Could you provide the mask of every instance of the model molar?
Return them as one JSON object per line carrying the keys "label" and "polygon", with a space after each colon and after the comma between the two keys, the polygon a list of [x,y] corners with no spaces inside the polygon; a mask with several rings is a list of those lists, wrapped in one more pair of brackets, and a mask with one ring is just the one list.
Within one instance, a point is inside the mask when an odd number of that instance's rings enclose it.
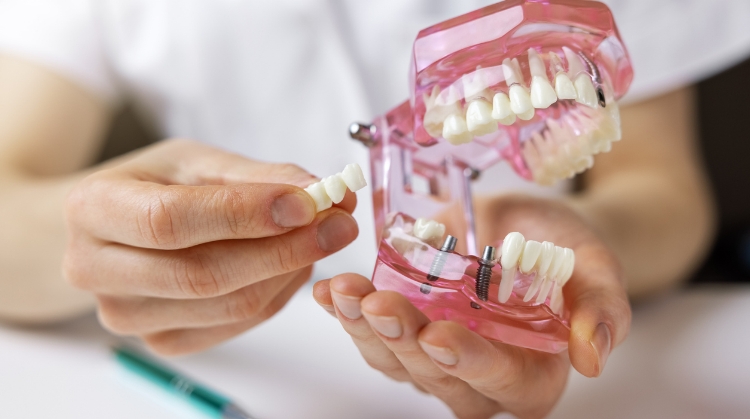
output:
{"label": "model molar", "polygon": [[329,208],[334,204],[338,204],[344,199],[347,188],[354,193],[368,185],[361,168],[358,164],[354,163],[346,166],[342,172],[328,177],[305,188],[305,191],[312,197],[315,202],[317,211],[320,212]]}
{"label": "model molar", "polygon": [[421,240],[428,243],[432,243],[441,241],[446,231],[446,226],[443,224],[436,221],[423,218],[416,219],[412,228],[412,234]]}

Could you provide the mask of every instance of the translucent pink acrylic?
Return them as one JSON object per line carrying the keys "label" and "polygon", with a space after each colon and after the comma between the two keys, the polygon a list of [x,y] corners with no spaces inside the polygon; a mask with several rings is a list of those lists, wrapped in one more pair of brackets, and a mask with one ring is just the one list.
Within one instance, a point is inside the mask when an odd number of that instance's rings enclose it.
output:
{"label": "translucent pink acrylic", "polygon": [[[450,20],[421,31],[414,45],[410,77],[412,98],[374,121],[375,140],[370,149],[374,204],[379,252],[372,283],[379,289],[395,290],[405,295],[432,320],[453,320],[490,339],[526,348],[555,353],[566,350],[569,331],[569,313],[566,307],[558,317],[550,309],[548,300],[541,304],[523,302],[523,297],[534,276],[516,273],[513,294],[507,304],[497,302],[497,286],[502,275],[500,265],[494,266],[488,301],[483,301],[474,293],[478,246],[493,245],[500,249],[502,237],[496,237],[494,243],[477,243],[470,185],[473,174],[501,161],[507,161],[521,177],[532,179],[519,147],[546,118],[560,118],[575,105],[559,103],[537,111],[532,120],[519,122],[460,146],[455,146],[430,135],[422,125],[425,112],[424,98],[435,91],[446,92],[451,88],[465,99],[466,93],[461,82],[463,75],[482,69],[486,88],[496,91],[507,87],[501,68],[504,59],[523,55],[530,48],[543,52],[567,47],[582,54],[595,64],[601,84],[607,102],[612,103],[627,91],[633,75],[626,49],[622,44],[609,9],[595,1],[563,0],[555,1],[509,0]],[[412,223],[418,216],[446,223],[447,233],[459,238],[458,250],[445,256],[445,265],[436,281],[427,280],[431,265],[439,252],[439,244],[422,242],[408,233]],[[530,78],[528,65],[521,64],[525,80]]]}

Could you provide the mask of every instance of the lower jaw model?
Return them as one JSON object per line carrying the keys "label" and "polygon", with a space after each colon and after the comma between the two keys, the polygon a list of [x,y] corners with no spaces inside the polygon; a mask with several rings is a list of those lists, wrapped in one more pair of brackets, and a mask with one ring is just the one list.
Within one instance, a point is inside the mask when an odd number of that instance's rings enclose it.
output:
{"label": "lower jaw model", "polygon": [[573,250],[545,241],[528,240],[519,232],[507,232],[490,243],[477,243],[470,182],[482,171],[499,162],[507,162],[521,178],[546,186],[590,169],[597,153],[608,152],[621,137],[619,110],[616,101],[627,92],[634,73],[608,8],[599,2],[576,0],[508,0],[422,30],[414,44],[411,68],[411,98],[370,124],[352,124],[349,134],[370,148],[374,211],[379,247],[373,282],[377,289],[399,291],[432,320],[453,320],[487,338],[521,347],[554,353],[566,350],[569,333],[569,312],[564,300],[564,287],[574,274],[575,256]]}

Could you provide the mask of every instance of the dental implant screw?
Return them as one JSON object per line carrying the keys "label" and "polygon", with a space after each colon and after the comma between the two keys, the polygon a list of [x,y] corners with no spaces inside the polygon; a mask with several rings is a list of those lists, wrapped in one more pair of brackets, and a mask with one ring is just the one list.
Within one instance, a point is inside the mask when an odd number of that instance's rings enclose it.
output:
{"label": "dental implant screw", "polygon": [[493,261],[495,258],[495,248],[491,246],[486,246],[483,253],[482,257],[479,261],[479,266],[477,270],[476,281],[476,295],[483,301],[487,301],[489,292],[490,281],[492,276],[492,268],[494,265]]}
{"label": "dental implant screw", "polygon": [[457,239],[449,234],[446,238],[442,247],[433,260],[430,270],[427,276],[427,280],[434,281],[438,279],[442,271],[447,260],[448,254],[453,253],[455,250],[457,243]]}
{"label": "dental implant screw", "polygon": [[373,147],[377,143],[376,134],[376,127],[372,125],[354,122],[349,127],[349,134],[351,138],[360,142],[369,148]]}

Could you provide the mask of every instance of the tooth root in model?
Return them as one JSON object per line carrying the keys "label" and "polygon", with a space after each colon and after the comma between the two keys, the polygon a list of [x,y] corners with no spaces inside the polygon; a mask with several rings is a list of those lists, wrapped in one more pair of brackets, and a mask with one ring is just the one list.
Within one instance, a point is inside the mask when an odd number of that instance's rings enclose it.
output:
{"label": "tooth root in model", "polygon": [[346,166],[342,172],[328,177],[305,188],[305,191],[311,196],[315,203],[317,212],[320,212],[329,208],[335,203],[339,203],[344,198],[347,188],[353,192],[360,190],[367,185],[363,172],[358,164],[354,163]]}
{"label": "tooth root in model", "polygon": [[581,73],[585,72],[584,64],[579,56],[573,51],[567,47],[563,47],[563,51],[566,59],[568,63],[568,73],[571,77],[575,78]]}
{"label": "tooth root in model", "polygon": [[511,232],[505,238],[501,250],[501,256],[502,276],[498,293],[498,301],[501,303],[506,303],[512,294],[516,270],[518,263],[525,246],[525,240],[524,236],[517,232]]}
{"label": "tooth root in model", "polygon": [[531,76],[532,76],[531,89],[531,102],[534,108],[540,109],[544,109],[548,108],[557,101],[557,96],[555,91],[548,79],[544,63],[535,50],[529,49],[528,54]]}
{"label": "tooth root in model", "polygon": [[564,249],[558,246],[555,246],[554,258],[548,272],[539,294],[537,297],[536,302],[538,304],[544,303],[548,296],[557,276],[558,276],[561,269],[565,261]]}
{"label": "tooth root in model", "polygon": [[555,254],[555,244],[546,241],[542,243],[542,249],[541,249],[537,264],[537,270],[536,277],[527,291],[523,301],[527,302],[530,301],[536,294],[546,280],[547,275]]}
{"label": "tooth root in model", "polygon": [[560,284],[555,284],[552,290],[552,293],[550,299],[550,307],[553,313],[560,315],[564,304],[564,301],[562,289],[563,288]]}
{"label": "tooth root in model", "polygon": [[[526,242],[522,255],[519,270],[521,273],[528,274],[532,273],[534,269],[538,264],[538,261],[541,254],[542,246],[540,242],[530,240]],[[538,288],[541,282],[541,276],[536,275],[529,288],[530,291],[534,287]],[[524,301],[530,300],[530,292],[527,291]]]}

